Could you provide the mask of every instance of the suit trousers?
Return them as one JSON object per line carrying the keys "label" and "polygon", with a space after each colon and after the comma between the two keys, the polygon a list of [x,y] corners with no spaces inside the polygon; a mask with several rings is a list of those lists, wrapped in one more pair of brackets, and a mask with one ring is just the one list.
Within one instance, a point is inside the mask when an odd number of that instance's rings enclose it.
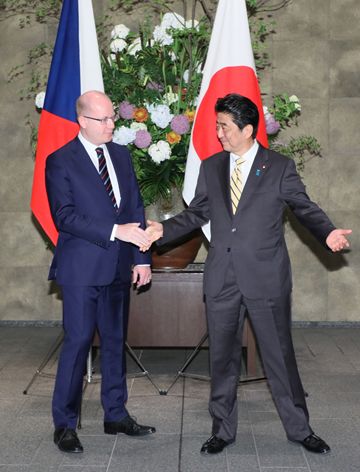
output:
{"label": "suit trousers", "polygon": [[248,299],[241,293],[232,262],[230,262],[222,290],[217,296],[213,297],[206,294],[206,307],[208,328],[211,378],[211,388],[209,410],[213,420],[212,433],[231,444],[236,438],[238,416],[237,411],[237,390],[240,371],[242,348],[242,333],[245,314],[249,316],[257,341],[271,393],[288,438],[292,440],[302,440],[312,433],[309,423],[309,417],[303,388],[297,367],[291,333],[291,309],[290,294],[272,299]]}
{"label": "suit trousers", "polygon": [[59,359],[52,406],[54,424],[56,428],[76,428],[81,400],[84,373],[86,368],[86,362],[96,328],[98,329],[101,345],[101,399],[104,412],[104,421],[118,421],[128,415],[125,406],[127,399],[125,344],[127,331],[129,304],[129,284],[115,282],[107,286],[80,286],[62,285],[64,341]]}

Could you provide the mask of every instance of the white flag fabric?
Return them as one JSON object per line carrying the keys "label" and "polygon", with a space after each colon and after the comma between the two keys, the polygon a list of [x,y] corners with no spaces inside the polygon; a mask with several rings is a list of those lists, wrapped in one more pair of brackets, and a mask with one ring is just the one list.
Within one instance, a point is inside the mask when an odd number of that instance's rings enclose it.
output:
{"label": "white flag fabric", "polygon": [[[187,160],[183,193],[184,199],[188,205],[194,196],[201,161],[222,150],[216,134],[216,117],[214,108],[217,99],[229,93],[237,93],[245,96],[253,101],[258,106],[260,118],[257,140],[264,146],[268,145],[260,92],[257,79],[251,41],[245,0],[219,0],[206,60],[203,72],[203,76],[198,103]],[[202,229],[209,240],[210,228],[208,224]]]}

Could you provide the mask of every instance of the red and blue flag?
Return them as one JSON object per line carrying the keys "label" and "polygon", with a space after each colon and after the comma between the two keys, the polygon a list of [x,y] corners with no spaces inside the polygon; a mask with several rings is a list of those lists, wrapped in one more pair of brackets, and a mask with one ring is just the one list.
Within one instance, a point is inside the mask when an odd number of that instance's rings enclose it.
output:
{"label": "red and blue flag", "polygon": [[91,0],[64,0],[48,79],[44,104],[40,117],[31,202],[31,208],[34,215],[53,244],[56,244],[58,234],[51,216],[45,185],[45,166],[47,157],[72,139],[78,134],[79,128],[76,117],[75,103],[77,98],[83,93],[89,90],[97,90],[104,91],[94,16]]}

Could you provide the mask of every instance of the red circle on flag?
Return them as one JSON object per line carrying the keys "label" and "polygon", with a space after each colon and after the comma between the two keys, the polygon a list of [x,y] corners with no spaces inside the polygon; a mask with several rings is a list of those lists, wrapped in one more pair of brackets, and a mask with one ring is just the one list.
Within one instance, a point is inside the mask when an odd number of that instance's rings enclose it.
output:
{"label": "red circle on flag", "polygon": [[196,152],[201,160],[205,159],[223,149],[217,138],[216,129],[216,116],[214,108],[217,99],[231,93],[237,93],[246,97],[253,101],[258,107],[260,118],[257,139],[263,146],[268,147],[265,123],[259,86],[254,70],[246,66],[235,66],[231,67],[226,67],[216,72],[211,79],[207,90],[198,108],[192,136],[193,144]]}

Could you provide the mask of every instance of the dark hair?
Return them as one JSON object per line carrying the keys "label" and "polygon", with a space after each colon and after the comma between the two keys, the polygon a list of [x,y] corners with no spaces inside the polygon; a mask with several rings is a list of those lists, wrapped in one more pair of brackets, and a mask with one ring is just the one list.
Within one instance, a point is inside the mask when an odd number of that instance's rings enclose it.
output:
{"label": "dark hair", "polygon": [[241,131],[246,125],[252,125],[253,129],[252,137],[255,139],[257,132],[259,121],[259,113],[256,105],[248,98],[238,94],[232,93],[218,99],[215,106],[215,113],[225,113],[231,115],[233,121]]}

